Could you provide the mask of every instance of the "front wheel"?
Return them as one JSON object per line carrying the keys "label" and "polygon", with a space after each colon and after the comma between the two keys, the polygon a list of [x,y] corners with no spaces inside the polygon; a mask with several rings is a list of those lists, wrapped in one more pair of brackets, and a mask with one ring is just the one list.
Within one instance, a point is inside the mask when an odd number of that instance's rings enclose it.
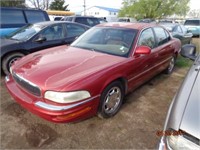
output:
{"label": "front wheel", "polygon": [[106,87],[101,96],[98,115],[101,118],[108,118],[114,116],[119,110],[122,104],[122,103],[124,96],[124,89],[121,83],[122,82],[117,81],[113,82],[109,85]]}
{"label": "front wheel", "polygon": [[2,60],[2,69],[4,74],[7,75],[8,75],[10,71],[9,72],[10,68],[15,61],[20,58],[24,56],[24,54],[17,52],[16,53],[12,53],[5,56]]}
{"label": "front wheel", "polygon": [[173,56],[172,57],[170,61],[168,66],[165,71],[166,74],[171,74],[173,71],[175,66],[176,58],[177,57]]}

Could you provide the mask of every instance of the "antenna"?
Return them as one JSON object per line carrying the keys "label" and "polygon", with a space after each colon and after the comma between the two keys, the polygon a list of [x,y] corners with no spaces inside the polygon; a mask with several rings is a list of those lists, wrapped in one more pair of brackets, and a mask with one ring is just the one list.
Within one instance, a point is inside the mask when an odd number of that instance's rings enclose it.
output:
{"label": "antenna", "polygon": [[84,16],[86,16],[86,0],[84,0],[84,6],[83,4],[84,10]]}

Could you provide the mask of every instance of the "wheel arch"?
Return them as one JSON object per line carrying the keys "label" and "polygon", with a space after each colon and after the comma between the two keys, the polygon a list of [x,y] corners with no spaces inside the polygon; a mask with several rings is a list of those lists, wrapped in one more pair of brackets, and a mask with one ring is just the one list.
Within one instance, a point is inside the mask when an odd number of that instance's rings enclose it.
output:
{"label": "wheel arch", "polygon": [[[28,53],[22,50],[15,50],[17,51],[12,51],[5,53],[1,55],[1,72],[3,73],[4,72],[3,67],[3,63],[4,59],[5,58],[10,55],[16,53],[20,53],[24,55],[27,55]],[[4,73],[4,74],[5,74],[6,73]]]}
{"label": "wheel arch", "polygon": [[18,50],[6,52],[1,55],[1,61],[2,63],[3,58],[8,55],[14,53],[21,53],[25,55],[26,55],[30,54],[26,51],[22,49],[20,50]]}
{"label": "wheel arch", "polygon": [[111,80],[107,80],[107,83],[106,81],[102,88],[100,93],[102,93],[107,86],[113,82],[118,81],[121,83],[124,89],[124,91],[125,95],[128,91],[128,81],[125,77],[121,76],[117,77],[116,77]]}

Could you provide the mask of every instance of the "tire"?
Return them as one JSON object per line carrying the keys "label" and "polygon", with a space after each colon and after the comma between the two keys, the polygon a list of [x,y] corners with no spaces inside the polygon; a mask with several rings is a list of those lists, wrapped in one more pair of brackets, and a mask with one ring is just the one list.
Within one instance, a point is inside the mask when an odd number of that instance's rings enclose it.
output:
{"label": "tire", "polygon": [[98,116],[101,118],[109,118],[115,115],[120,109],[123,101],[124,95],[124,89],[120,81],[114,81],[106,87],[102,93],[100,100],[100,103],[98,112]]}
{"label": "tire", "polygon": [[16,53],[12,53],[5,56],[2,60],[2,70],[5,75],[8,75],[10,71],[9,70],[11,66],[14,62],[15,61],[20,58],[24,56],[24,54],[17,52]]}
{"label": "tire", "polygon": [[175,66],[176,58],[177,57],[173,56],[172,57],[170,61],[168,66],[165,71],[165,74],[171,74],[173,71]]}

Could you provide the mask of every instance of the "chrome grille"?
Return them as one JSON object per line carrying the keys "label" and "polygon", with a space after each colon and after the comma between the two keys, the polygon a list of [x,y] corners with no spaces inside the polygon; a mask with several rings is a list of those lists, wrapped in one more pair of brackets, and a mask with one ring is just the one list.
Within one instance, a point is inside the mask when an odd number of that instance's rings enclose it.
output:
{"label": "chrome grille", "polygon": [[22,88],[36,96],[41,96],[41,90],[35,85],[24,79],[15,73],[13,72],[12,74],[13,78]]}

